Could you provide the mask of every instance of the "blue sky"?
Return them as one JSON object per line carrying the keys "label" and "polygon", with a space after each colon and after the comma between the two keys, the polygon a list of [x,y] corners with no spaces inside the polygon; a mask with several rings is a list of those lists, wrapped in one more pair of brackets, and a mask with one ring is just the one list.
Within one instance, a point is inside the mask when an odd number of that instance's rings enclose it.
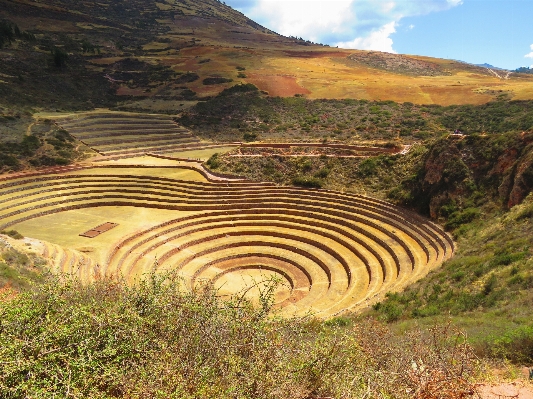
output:
{"label": "blue sky", "polygon": [[475,64],[488,63],[501,68],[514,69],[521,66],[533,66],[533,0],[225,0],[227,4],[237,9],[257,22],[281,34],[301,37],[317,42],[345,48],[375,50],[461,60]]}

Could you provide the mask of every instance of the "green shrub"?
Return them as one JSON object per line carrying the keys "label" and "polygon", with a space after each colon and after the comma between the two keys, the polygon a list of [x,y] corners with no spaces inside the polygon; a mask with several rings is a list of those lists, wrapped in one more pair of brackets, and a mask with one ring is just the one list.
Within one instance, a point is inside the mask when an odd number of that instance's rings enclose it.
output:
{"label": "green shrub", "polygon": [[303,158],[302,161],[303,161],[300,165],[300,170],[303,172],[307,172],[311,171],[313,167],[313,163],[311,159],[309,159]]}
{"label": "green shrub", "polygon": [[493,335],[477,345],[477,346],[481,347],[482,354],[493,358],[506,359],[519,364],[531,364],[533,361],[533,326],[528,325],[512,329],[511,329],[500,335],[496,336]]}
{"label": "green shrub", "polygon": [[358,168],[358,174],[364,177],[368,177],[375,174],[378,168],[378,162],[377,158],[373,157],[370,157],[365,159],[359,163]]}
{"label": "green shrub", "polygon": [[258,93],[259,89],[254,85],[250,83],[245,83],[247,84],[238,84],[224,90],[218,95],[222,97],[238,93]]}
{"label": "green shrub", "polygon": [[476,208],[466,208],[466,209],[452,213],[449,219],[445,225],[446,228],[452,230],[457,228],[464,224],[471,222],[475,219],[480,215],[480,210]]}
{"label": "green shrub", "polygon": [[296,186],[299,186],[309,188],[322,188],[322,183],[319,179],[315,178],[297,177],[296,177],[292,179],[292,184]]}
{"label": "green shrub", "polygon": [[505,253],[498,254],[489,261],[488,268],[492,269],[499,266],[506,266],[521,260],[525,258],[529,254],[526,252],[515,253],[511,253],[503,252]]}
{"label": "green shrub", "polygon": [[7,230],[9,231],[3,230],[5,231],[0,231],[1,234],[4,234],[9,236],[15,239],[22,239],[25,237],[17,231],[15,230]]}
{"label": "green shrub", "polygon": [[216,169],[220,167],[221,166],[221,162],[219,158],[219,153],[214,153],[206,162],[207,165],[212,169]]}
{"label": "green shrub", "polygon": [[403,312],[401,306],[397,304],[392,301],[387,301],[380,307],[380,311],[383,313],[385,321],[388,322],[392,322],[396,321],[402,316]]}
{"label": "green shrub", "polygon": [[192,72],[188,72],[181,75],[176,79],[175,78],[175,83],[178,84],[191,83],[199,79],[201,77],[196,73]]}
{"label": "green shrub", "polygon": [[415,308],[412,313],[413,317],[418,318],[428,317],[433,316],[440,314],[440,309],[435,305],[430,305],[420,308]]}
{"label": "green shrub", "polygon": [[325,321],[324,325],[331,327],[346,327],[352,325],[352,320],[346,317],[336,317]]}
{"label": "green shrub", "polygon": [[452,279],[456,281],[457,282],[462,281],[466,274],[465,272],[461,270],[462,271],[458,271],[452,274]]}
{"label": "green shrub", "polygon": [[243,135],[243,140],[246,142],[252,142],[257,140],[257,134],[248,132]]}
{"label": "green shrub", "polygon": [[328,177],[331,171],[329,168],[325,167],[323,168],[322,168],[314,174],[314,177],[324,179]]}
{"label": "green shrub", "polygon": [[497,281],[496,275],[494,274],[493,273],[485,283],[483,289],[484,296],[485,295],[489,295],[494,289],[496,285]]}

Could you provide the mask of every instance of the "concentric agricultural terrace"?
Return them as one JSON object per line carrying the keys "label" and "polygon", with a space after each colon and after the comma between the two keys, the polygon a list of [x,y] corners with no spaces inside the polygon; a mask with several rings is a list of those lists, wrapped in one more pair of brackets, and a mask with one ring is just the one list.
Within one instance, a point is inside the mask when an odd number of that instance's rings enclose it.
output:
{"label": "concentric agricultural terrace", "polygon": [[209,148],[223,147],[224,145],[202,142],[188,131],[174,122],[169,116],[114,112],[95,112],[91,113],[77,114],[57,119],[57,124],[76,138],[101,155],[114,159],[125,158],[140,155],[149,152],[158,154]]}
{"label": "concentric agricultural terrace", "polygon": [[[24,234],[44,241],[43,254],[54,260],[57,271],[76,274],[85,281],[103,275],[122,275],[132,281],[147,273],[174,270],[183,276],[185,284],[190,288],[201,282],[212,281],[222,295],[246,291],[256,296],[262,281],[274,276],[281,282],[275,294],[276,302],[285,314],[304,314],[310,311],[324,317],[364,307],[381,298],[386,292],[401,289],[453,255],[454,242],[436,225],[417,215],[382,201],[359,195],[319,190],[277,186],[212,176],[196,164],[146,156],[137,158],[45,170],[28,174],[0,178],[0,229],[13,228]],[[101,233],[99,226],[113,226]],[[79,235],[89,231],[92,238]]]}

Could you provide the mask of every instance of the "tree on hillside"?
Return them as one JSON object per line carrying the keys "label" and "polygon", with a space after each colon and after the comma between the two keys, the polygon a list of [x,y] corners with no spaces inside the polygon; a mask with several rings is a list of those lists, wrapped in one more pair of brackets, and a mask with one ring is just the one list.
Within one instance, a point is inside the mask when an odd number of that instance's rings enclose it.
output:
{"label": "tree on hillside", "polygon": [[65,67],[68,59],[68,53],[62,49],[55,47],[51,50],[55,66],[60,68]]}
{"label": "tree on hillside", "polygon": [[11,44],[16,38],[23,39],[30,41],[34,41],[36,39],[34,34],[25,31],[21,31],[19,27],[11,21],[5,20],[0,20],[0,49],[3,48],[6,43]]}
{"label": "tree on hillside", "polygon": [[8,21],[0,21],[0,48],[4,47],[5,43],[7,43],[11,44],[15,37],[15,30],[12,23]]}
{"label": "tree on hillside", "polygon": [[520,73],[522,73],[533,74],[533,68],[527,67],[520,67],[515,70],[515,72]]}

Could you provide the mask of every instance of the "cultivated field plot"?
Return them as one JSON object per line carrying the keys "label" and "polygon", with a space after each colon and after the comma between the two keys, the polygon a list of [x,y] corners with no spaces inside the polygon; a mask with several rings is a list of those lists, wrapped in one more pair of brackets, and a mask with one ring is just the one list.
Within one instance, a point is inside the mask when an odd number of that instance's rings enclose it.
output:
{"label": "cultivated field plot", "polygon": [[218,147],[223,146],[212,143],[202,142],[186,129],[178,125],[168,116],[161,115],[114,112],[93,112],[71,115],[64,117],[57,117],[56,123],[73,136],[100,154],[112,158],[134,157],[147,153],[172,153]]}
{"label": "cultivated field plot", "polygon": [[[13,228],[23,233],[49,242],[56,258],[58,271],[77,274],[83,280],[91,280],[100,275],[122,275],[131,282],[147,273],[173,270],[182,275],[188,289],[207,281],[212,282],[222,296],[247,291],[249,295],[256,295],[261,288],[263,280],[275,277],[280,283],[276,292],[276,304],[284,314],[304,314],[311,312],[323,317],[368,306],[389,291],[399,290],[453,255],[454,243],[437,225],[412,213],[385,202],[359,195],[289,187],[238,180],[217,180],[185,164],[166,160],[167,165],[110,165],[88,166],[82,169],[21,175],[0,179],[0,229]],[[118,226],[94,238],[79,237],[80,232],[86,231],[112,220]],[[76,262],[71,250],[84,253],[83,262]],[[60,254],[59,246],[69,248]]]}

